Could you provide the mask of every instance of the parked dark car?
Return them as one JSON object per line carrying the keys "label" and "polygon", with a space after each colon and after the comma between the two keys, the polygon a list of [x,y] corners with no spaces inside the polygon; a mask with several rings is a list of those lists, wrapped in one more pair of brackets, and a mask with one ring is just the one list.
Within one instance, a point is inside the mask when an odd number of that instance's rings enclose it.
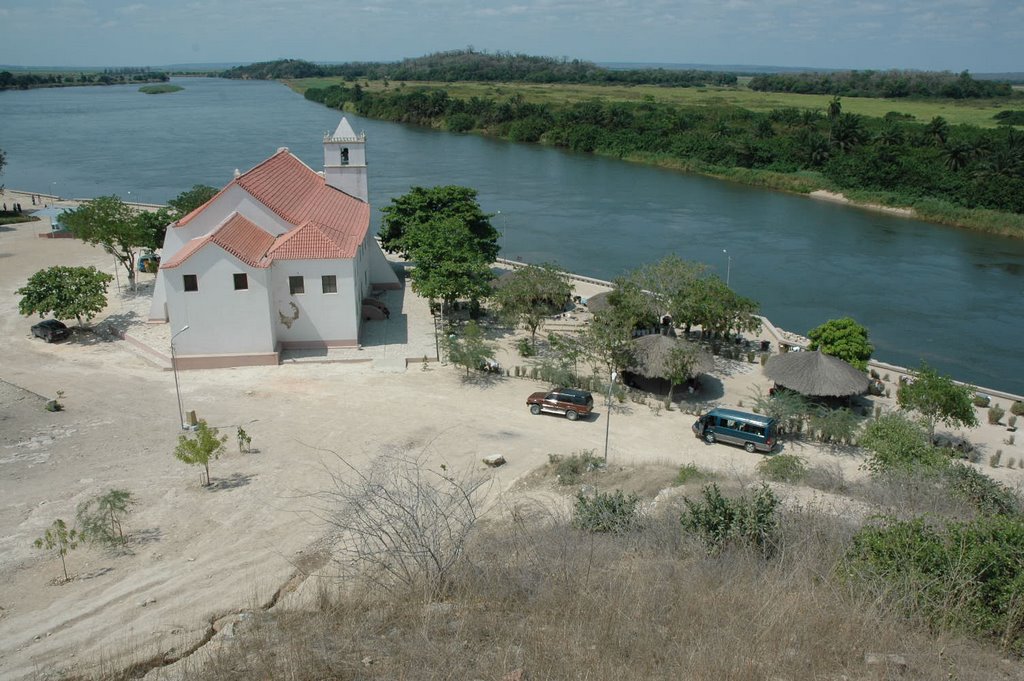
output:
{"label": "parked dark car", "polygon": [[575,421],[582,416],[586,416],[591,413],[593,406],[593,399],[591,393],[582,390],[566,388],[560,388],[547,392],[537,392],[530,395],[526,401],[532,414],[538,415],[543,412],[563,415],[571,421]]}
{"label": "parked dark car", "polygon": [[56,340],[62,340],[70,337],[70,331],[64,323],[54,319],[46,319],[32,326],[31,329],[33,336],[40,338],[50,343]]}

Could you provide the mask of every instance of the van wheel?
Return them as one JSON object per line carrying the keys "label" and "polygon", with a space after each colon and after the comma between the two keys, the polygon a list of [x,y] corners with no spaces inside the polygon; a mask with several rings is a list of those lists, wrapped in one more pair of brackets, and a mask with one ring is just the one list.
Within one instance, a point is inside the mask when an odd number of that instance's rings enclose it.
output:
{"label": "van wheel", "polygon": [[534,415],[538,415],[541,413],[541,409],[540,405],[534,404],[530,406],[530,412]]}
{"label": "van wheel", "polygon": [[566,418],[571,421],[576,421],[579,417],[579,413],[573,410],[568,410],[566,413]]}
{"label": "van wheel", "polygon": [[716,438],[713,432],[709,431],[704,434],[704,439],[707,443],[712,444],[716,443]]}
{"label": "van wheel", "polygon": [[754,453],[756,449],[756,448],[754,444],[749,442],[744,444],[744,449],[749,453]]}

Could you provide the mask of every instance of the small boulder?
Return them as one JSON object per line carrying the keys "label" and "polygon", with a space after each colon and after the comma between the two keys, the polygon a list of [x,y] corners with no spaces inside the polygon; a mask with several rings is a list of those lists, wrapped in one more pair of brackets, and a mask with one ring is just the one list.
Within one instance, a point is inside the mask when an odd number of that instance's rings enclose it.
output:
{"label": "small boulder", "polygon": [[499,454],[493,454],[487,456],[482,459],[483,463],[490,467],[498,467],[503,465],[507,462],[503,455]]}

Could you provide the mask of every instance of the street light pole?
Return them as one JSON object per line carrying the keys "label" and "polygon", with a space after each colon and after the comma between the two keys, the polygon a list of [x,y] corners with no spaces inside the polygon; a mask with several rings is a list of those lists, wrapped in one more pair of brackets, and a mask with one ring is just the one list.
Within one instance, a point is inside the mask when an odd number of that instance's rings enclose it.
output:
{"label": "street light pole", "polygon": [[607,408],[606,421],[606,428],[604,452],[604,462],[607,463],[609,437],[611,406],[611,398],[612,388],[618,374],[614,370],[611,373],[606,403]]}
{"label": "street light pole", "polygon": [[181,398],[177,371],[175,350],[174,345],[174,339],[179,335],[190,328],[189,325],[186,325],[171,336],[170,343],[172,366],[172,370],[174,378],[179,415],[179,425],[182,430],[186,430]]}
{"label": "street light pole", "polygon": [[731,267],[731,255],[729,255],[727,250],[723,249],[723,253],[727,254],[727,279],[726,281],[728,287],[730,283]]}

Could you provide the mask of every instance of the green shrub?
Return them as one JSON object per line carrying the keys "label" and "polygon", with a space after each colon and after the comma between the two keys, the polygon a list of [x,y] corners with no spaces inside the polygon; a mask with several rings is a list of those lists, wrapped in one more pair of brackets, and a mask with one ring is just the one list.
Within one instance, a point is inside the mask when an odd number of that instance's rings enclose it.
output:
{"label": "green shrub", "polygon": [[794,483],[804,480],[808,474],[808,469],[804,460],[799,456],[788,454],[779,454],[765,459],[758,463],[757,470],[765,478],[770,480]]}
{"label": "green shrub", "polygon": [[525,338],[520,338],[517,342],[516,346],[520,356],[523,357],[531,357],[536,354],[535,350],[529,339]]}
{"label": "green shrub", "polygon": [[988,409],[988,424],[998,424],[1005,414],[1005,410],[1000,405],[994,405]]}
{"label": "green shrub", "polygon": [[620,489],[612,493],[597,492],[593,495],[577,494],[573,514],[573,526],[593,532],[607,532],[616,533],[629,531],[638,528],[641,524],[638,506],[640,501],[636,494],[625,495]]}
{"label": "green shrub", "polygon": [[1010,410],[1012,414],[1017,416],[1024,415],[1024,402],[1019,400],[1014,402],[1011,406]]}
{"label": "green shrub", "polygon": [[605,464],[603,460],[595,455],[595,450],[582,450],[566,457],[556,454],[549,454],[549,463],[554,465],[557,478],[560,484],[567,485],[580,483],[583,474],[604,468]]}
{"label": "green shrub", "polygon": [[864,465],[873,475],[879,476],[892,472],[909,471],[917,469],[940,471],[950,464],[949,456],[931,445],[925,432],[921,426],[900,413],[890,413],[873,420],[865,428],[860,444],[872,453]]}
{"label": "green shrub", "polygon": [[679,471],[674,482],[675,485],[682,485],[694,480],[707,480],[714,479],[717,475],[712,471],[701,468],[692,463],[688,463],[680,467]]}
{"label": "green shrub", "polygon": [[1020,500],[1012,490],[971,467],[961,464],[953,464],[943,473],[946,485],[952,494],[969,502],[979,513],[987,515],[1014,515],[1020,512]]}
{"label": "green shrub", "polygon": [[779,527],[778,512],[779,500],[767,485],[763,484],[750,496],[745,495],[732,499],[724,497],[716,484],[712,483],[702,489],[703,502],[684,498],[685,509],[680,520],[684,528],[697,534],[702,540],[710,553],[717,553],[731,545],[744,545],[757,547],[766,558],[774,551],[775,537]]}
{"label": "green shrub", "polygon": [[982,408],[988,407],[991,401],[989,396],[982,394],[977,394],[973,397],[972,401],[975,406]]}
{"label": "green shrub", "polygon": [[855,535],[848,557],[847,572],[895,597],[910,613],[923,615],[933,626],[952,629],[996,640],[1004,649],[1019,653],[1024,652],[1024,575],[1024,525],[1019,519],[1005,516],[984,516],[973,521],[933,527],[920,518],[909,521],[890,521],[863,529]]}

